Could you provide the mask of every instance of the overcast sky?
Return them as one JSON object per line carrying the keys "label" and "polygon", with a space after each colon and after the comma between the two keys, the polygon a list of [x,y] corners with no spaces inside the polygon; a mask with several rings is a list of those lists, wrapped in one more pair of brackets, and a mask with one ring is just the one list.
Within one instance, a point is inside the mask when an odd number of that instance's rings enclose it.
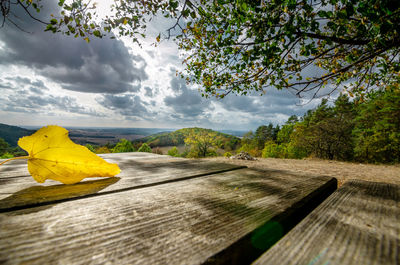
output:
{"label": "overcast sky", "polygon": [[[202,98],[196,87],[187,84],[175,75],[176,70],[182,69],[182,65],[177,48],[173,42],[163,41],[157,48],[150,45],[155,39],[154,33],[166,29],[166,20],[153,20],[147,40],[143,40],[143,49],[133,45],[127,40],[94,39],[88,44],[84,40],[43,31],[44,27],[23,15],[18,9],[14,11],[21,17],[20,26],[33,34],[25,33],[11,25],[5,25],[0,31],[0,124],[43,126],[53,124],[69,126],[179,128],[195,126],[216,129],[254,130],[259,126],[271,122],[275,124],[283,124],[291,114],[302,116],[308,109],[313,108],[318,104],[318,100],[305,105],[289,92],[268,89],[265,95],[238,96],[230,95],[222,100]],[[50,1],[52,9],[44,10],[40,13],[40,17],[46,17],[57,8],[57,1]]]}

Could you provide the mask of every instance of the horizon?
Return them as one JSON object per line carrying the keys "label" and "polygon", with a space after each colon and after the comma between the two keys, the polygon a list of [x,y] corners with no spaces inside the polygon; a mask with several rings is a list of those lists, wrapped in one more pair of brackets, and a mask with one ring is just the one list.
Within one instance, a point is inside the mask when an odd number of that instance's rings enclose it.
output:
{"label": "horizon", "polygon": [[[67,129],[130,129],[157,130],[174,131],[187,128],[193,128],[198,127],[196,128],[210,129],[216,131],[224,131],[243,132],[247,132],[251,130],[229,129],[225,129],[209,128],[194,126],[189,127],[173,128],[150,127],[98,127],[94,126],[90,127],[86,126],[63,126],[59,125],[57,126],[63,127]],[[41,126],[39,125],[20,125],[12,124],[0,123],[1,124],[18,127],[26,129],[37,129],[48,126],[53,125],[58,125],[56,124],[50,124]]]}

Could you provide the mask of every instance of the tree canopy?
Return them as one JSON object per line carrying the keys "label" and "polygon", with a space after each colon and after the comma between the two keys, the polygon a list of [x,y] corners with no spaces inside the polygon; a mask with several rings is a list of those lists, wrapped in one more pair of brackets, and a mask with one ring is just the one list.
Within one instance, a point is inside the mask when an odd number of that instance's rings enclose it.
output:
{"label": "tree canopy", "polygon": [[[269,86],[292,91],[299,96],[310,93],[315,96],[332,93],[336,89],[347,90],[350,95],[359,95],[361,99],[374,87],[398,86],[400,75],[399,53],[400,49],[400,2],[396,0],[318,0],[314,1],[306,0],[235,0],[181,0],[149,0],[145,1],[123,0],[113,0],[113,12],[102,21],[95,20],[97,7],[81,0],[66,1],[59,0],[60,14],[54,14],[48,22],[38,21],[47,25],[45,30],[81,37],[88,41],[93,37],[103,37],[112,31],[120,36],[128,36],[135,42],[140,42],[140,38],[145,36],[146,26],[154,16],[162,16],[173,19],[176,23],[156,38],[156,43],[163,38],[175,40],[183,53],[183,61],[186,66],[184,71],[180,73],[187,81],[200,85],[203,96],[213,96],[221,98],[230,93],[245,95],[252,91],[264,93]],[[3,23],[16,24],[11,15],[13,6],[10,0],[0,0]],[[40,11],[43,7],[40,0],[17,0],[16,3],[24,8],[33,19],[33,10]]]}

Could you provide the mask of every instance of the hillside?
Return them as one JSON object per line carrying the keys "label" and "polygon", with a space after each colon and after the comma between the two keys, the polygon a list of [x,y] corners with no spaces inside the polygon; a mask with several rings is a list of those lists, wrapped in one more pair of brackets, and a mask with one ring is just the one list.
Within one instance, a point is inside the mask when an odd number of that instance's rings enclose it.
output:
{"label": "hillside", "polygon": [[235,136],[208,129],[193,127],[195,128],[185,128],[177,130],[173,132],[165,132],[151,135],[134,141],[134,143],[147,143],[151,147],[178,146],[185,144],[184,140],[191,134],[202,134],[206,133],[211,135],[218,140],[222,149],[228,149],[232,150],[236,148],[240,143],[240,138]]}
{"label": "hillside", "polygon": [[19,138],[30,135],[36,131],[34,130],[30,130],[15,126],[8,125],[0,123],[0,138],[3,138],[10,146],[15,147],[17,146],[17,141],[18,143]]}

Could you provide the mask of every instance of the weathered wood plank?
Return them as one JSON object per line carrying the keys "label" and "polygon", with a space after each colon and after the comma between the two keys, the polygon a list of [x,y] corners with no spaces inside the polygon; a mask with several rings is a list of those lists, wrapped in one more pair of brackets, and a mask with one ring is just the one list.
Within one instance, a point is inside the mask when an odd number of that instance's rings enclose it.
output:
{"label": "weathered wood plank", "polygon": [[0,212],[8,211],[25,207],[31,207],[40,204],[44,204],[62,200],[71,199],[77,197],[87,196],[99,193],[107,193],[139,188],[162,183],[237,169],[244,167],[220,163],[210,163],[206,161],[198,160],[191,160],[147,153],[123,153],[119,154],[110,154],[102,155],[107,161],[119,164],[121,172],[117,177],[111,178],[101,178],[96,180],[86,179],[83,182],[72,185],[64,185],[52,180],[48,180],[43,184],[36,183],[30,175],[27,169],[26,161],[13,161],[0,167]]}
{"label": "weathered wood plank", "polygon": [[400,264],[400,186],[392,184],[369,182],[358,180],[353,180],[343,185],[306,218],[253,264]]}
{"label": "weathered wood plank", "polygon": [[336,180],[329,177],[311,177],[245,169],[239,169],[234,171],[139,189],[81,199],[0,214],[0,260],[2,264],[105,264],[200,264],[205,263],[224,264],[240,264],[248,258],[253,258],[247,251],[249,244],[255,249],[267,247],[262,239],[272,237],[277,240],[285,231],[287,221],[293,219],[316,198],[322,195],[327,197],[337,186]]}

